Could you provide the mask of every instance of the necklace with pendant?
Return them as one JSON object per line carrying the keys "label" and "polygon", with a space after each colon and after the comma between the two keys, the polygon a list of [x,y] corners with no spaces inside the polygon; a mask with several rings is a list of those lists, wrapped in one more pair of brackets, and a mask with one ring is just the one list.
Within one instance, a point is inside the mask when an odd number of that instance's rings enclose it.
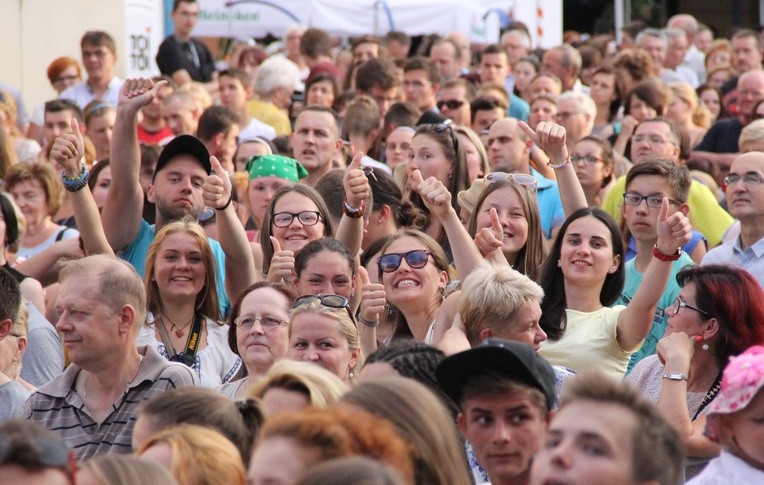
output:
{"label": "necklace with pendant", "polygon": [[166,318],[171,324],[170,331],[174,331],[175,335],[179,338],[183,337],[185,334],[185,330],[194,320],[194,314],[191,318],[185,325],[181,326],[176,325],[167,315],[161,312],[163,320]]}

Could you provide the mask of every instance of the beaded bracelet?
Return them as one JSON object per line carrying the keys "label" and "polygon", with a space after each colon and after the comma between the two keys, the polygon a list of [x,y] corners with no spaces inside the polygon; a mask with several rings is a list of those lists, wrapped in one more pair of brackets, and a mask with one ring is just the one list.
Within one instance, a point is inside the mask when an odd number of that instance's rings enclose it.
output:
{"label": "beaded bracelet", "polygon": [[378,318],[376,321],[371,321],[364,319],[360,313],[359,313],[357,317],[357,320],[367,327],[375,328],[375,327],[379,326],[380,322]]}
{"label": "beaded bracelet", "polygon": [[81,190],[87,185],[89,173],[86,164],[82,162],[81,166],[82,170],[82,174],[78,177],[74,178],[67,177],[63,170],[61,173],[63,184],[66,190],[70,192],[76,192]]}
{"label": "beaded bracelet", "polygon": [[557,169],[562,167],[570,163],[571,163],[571,159],[569,155],[566,159],[561,162],[556,163],[548,162],[548,166],[554,169]]}

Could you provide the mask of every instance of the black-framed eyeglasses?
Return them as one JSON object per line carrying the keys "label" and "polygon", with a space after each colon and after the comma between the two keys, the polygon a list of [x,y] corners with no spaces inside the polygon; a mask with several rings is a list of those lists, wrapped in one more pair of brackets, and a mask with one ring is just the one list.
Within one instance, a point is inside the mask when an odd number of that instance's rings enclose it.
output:
{"label": "black-framed eyeglasses", "polygon": [[[646,140],[649,144],[653,145],[665,143],[668,143],[676,145],[674,141],[670,140],[666,140],[661,137],[657,135],[643,135],[634,135],[632,138],[632,143],[640,143]],[[558,115],[559,118],[559,112]]]}
{"label": "black-framed eyeglasses", "polygon": [[492,183],[499,182],[507,180],[511,180],[521,185],[530,187],[535,191],[537,187],[537,180],[533,175],[518,173],[496,172],[492,172],[483,177],[487,182]]}
{"label": "black-framed eyeglasses", "polygon": [[445,123],[440,123],[431,125],[432,130],[439,134],[446,132],[448,132],[451,140],[455,155],[457,155],[459,151],[458,148],[458,141],[454,132],[452,125],[449,121]]}
{"label": "black-framed eyeglasses", "polygon": [[290,226],[296,217],[303,226],[312,226],[317,224],[322,218],[320,212],[316,211],[303,211],[298,213],[282,212],[273,214],[272,219],[274,226],[282,228]]}
{"label": "black-framed eyeglasses", "polygon": [[695,311],[708,318],[712,317],[709,313],[695,306],[689,304],[683,301],[679,295],[677,297],[672,305],[673,309],[673,315],[678,315],[680,308],[688,308]]}
{"label": "black-framed eyeglasses", "polygon": [[279,326],[288,324],[288,322],[275,317],[266,315],[258,317],[252,314],[244,314],[246,315],[241,315],[234,320],[234,324],[239,328],[246,330],[251,329],[257,321],[260,321],[261,327],[271,329]]}
{"label": "black-framed eyeglasses", "polygon": [[583,162],[587,165],[592,165],[598,162],[604,162],[604,160],[598,157],[591,155],[583,155],[585,156],[577,155],[572,155],[571,158],[571,162],[575,164],[579,162]]}
{"label": "black-framed eyeglasses", "polygon": [[439,110],[443,110],[444,107],[449,108],[447,109],[453,110],[457,109],[463,106],[465,103],[464,101],[456,99],[450,99],[448,100],[441,100],[437,102],[437,106]]}
{"label": "black-framed eyeglasses", "polygon": [[[638,193],[631,192],[623,194],[623,200],[626,205],[633,206],[638,206],[645,200],[649,208],[660,208],[662,205],[663,195],[656,194],[652,195],[644,196]],[[670,203],[677,205],[681,205],[681,202],[672,199],[668,199]]]}
{"label": "black-framed eyeglasses", "polygon": [[404,253],[388,253],[377,258],[379,268],[381,272],[392,273],[398,269],[404,258],[411,269],[421,269],[427,265],[431,252],[430,250],[414,250]]}

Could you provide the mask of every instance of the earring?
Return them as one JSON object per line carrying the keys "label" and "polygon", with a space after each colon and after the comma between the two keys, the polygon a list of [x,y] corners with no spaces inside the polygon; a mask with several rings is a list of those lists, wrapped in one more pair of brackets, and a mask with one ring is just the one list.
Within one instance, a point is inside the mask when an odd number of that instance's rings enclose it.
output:
{"label": "earring", "polygon": [[709,345],[708,344],[704,342],[701,347],[703,351],[708,351],[709,347]]}
{"label": "earring", "polygon": [[557,262],[557,266],[560,267],[561,267],[561,262],[559,259]]}

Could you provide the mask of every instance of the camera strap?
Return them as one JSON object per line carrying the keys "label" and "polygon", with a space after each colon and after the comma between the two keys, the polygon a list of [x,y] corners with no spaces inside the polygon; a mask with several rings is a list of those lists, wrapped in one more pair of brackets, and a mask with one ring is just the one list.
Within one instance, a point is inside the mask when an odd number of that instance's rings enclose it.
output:
{"label": "camera strap", "polygon": [[[202,330],[203,317],[199,312],[195,313],[194,322],[188,337],[183,354],[193,359],[195,359]],[[161,339],[165,347],[169,357],[172,358],[178,355],[173,346],[173,345],[163,321],[158,327]]]}

